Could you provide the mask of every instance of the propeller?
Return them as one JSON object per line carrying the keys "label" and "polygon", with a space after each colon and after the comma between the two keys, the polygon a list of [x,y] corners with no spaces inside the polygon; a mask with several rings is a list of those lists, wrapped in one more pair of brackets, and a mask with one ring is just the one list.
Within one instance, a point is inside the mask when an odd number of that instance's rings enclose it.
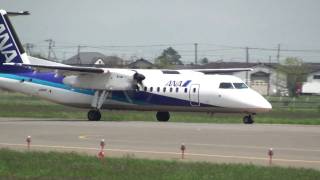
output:
{"label": "propeller", "polygon": [[145,76],[144,75],[139,73],[136,71],[135,72],[134,76],[133,74],[133,79],[136,80],[137,84],[137,90],[139,90],[139,86],[142,87],[144,86],[143,83],[144,78],[145,80]]}

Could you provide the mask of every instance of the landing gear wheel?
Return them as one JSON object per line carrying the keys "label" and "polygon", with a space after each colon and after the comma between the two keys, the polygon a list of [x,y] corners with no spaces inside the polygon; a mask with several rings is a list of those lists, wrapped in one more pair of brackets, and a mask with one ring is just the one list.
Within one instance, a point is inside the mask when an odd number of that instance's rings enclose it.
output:
{"label": "landing gear wheel", "polygon": [[90,110],[87,115],[89,121],[99,121],[101,118],[101,114],[99,110]]}
{"label": "landing gear wheel", "polygon": [[245,116],[243,119],[243,123],[246,124],[253,124],[254,122],[254,121],[251,115],[247,115],[249,116]]}
{"label": "landing gear wheel", "polygon": [[158,121],[162,122],[166,122],[170,119],[170,115],[169,112],[157,112],[156,117]]}

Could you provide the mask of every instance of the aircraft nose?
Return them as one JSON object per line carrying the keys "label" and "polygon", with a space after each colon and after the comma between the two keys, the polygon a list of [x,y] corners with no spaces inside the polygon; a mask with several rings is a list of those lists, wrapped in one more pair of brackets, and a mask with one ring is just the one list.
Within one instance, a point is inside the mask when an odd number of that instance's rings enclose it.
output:
{"label": "aircraft nose", "polygon": [[272,106],[263,96],[256,92],[252,90],[250,93],[243,94],[242,98],[241,99],[242,104],[243,102],[243,106],[249,108],[247,109],[251,109],[254,111],[258,113],[263,112],[268,112],[272,110]]}
{"label": "aircraft nose", "polygon": [[270,102],[268,102],[265,98],[261,96],[261,99],[257,105],[258,107],[261,111],[262,112],[268,112],[272,110],[272,104],[271,106]]}
{"label": "aircraft nose", "polygon": [[267,112],[271,111],[272,107],[272,106],[263,96],[258,93],[254,91],[253,95],[255,100],[253,101],[254,105],[258,112]]}

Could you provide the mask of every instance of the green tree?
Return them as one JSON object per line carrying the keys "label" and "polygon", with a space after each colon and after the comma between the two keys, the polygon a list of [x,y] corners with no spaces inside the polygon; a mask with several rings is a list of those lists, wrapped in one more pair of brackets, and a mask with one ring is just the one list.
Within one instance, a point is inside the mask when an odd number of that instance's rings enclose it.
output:
{"label": "green tree", "polygon": [[277,69],[280,73],[284,73],[287,77],[287,87],[289,91],[289,95],[292,96],[298,95],[296,93],[296,88],[298,84],[300,84],[306,80],[307,74],[309,71],[309,70],[308,66],[303,63],[302,59],[300,59],[296,57],[290,57],[286,58],[283,64],[279,64],[277,67]]}
{"label": "green tree", "polygon": [[201,59],[200,62],[200,63],[204,65],[204,64],[208,64],[209,61],[207,57],[205,57]]}
{"label": "green tree", "polygon": [[179,55],[179,54],[176,50],[171,47],[170,47],[166,49],[165,49],[160,56],[156,58],[155,63],[159,66],[163,68],[165,67],[169,67],[173,65],[183,65],[182,61],[179,59],[181,59],[181,55]]}

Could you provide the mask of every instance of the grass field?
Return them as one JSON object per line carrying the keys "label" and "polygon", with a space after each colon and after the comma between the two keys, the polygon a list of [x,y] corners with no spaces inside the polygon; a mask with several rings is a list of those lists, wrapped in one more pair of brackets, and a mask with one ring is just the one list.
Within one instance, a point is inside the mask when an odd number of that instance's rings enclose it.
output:
{"label": "grass field", "polygon": [[[42,100],[38,98],[24,95],[17,93],[0,92],[0,117],[24,117],[47,118],[79,119],[86,120],[87,110],[74,108],[61,105]],[[317,103],[311,108],[306,106],[297,108],[290,106],[286,108],[275,107],[272,112],[255,116],[255,122],[260,123],[294,124],[307,124],[320,125],[320,110]],[[216,114],[212,115],[205,113],[191,113],[171,112],[171,122],[185,122],[218,123],[241,123],[243,115],[241,114]],[[155,112],[149,112],[121,111],[103,111],[103,115],[102,120],[113,121],[156,121]],[[301,102],[316,102],[320,101],[316,97],[308,100],[302,98],[295,100],[295,106]],[[285,102],[290,100],[289,99],[284,99]],[[276,98],[271,100],[276,102]]]}
{"label": "grass field", "polygon": [[80,179],[125,179],[136,180],[151,179],[156,180],[161,179],[171,179],[169,180],[181,179],[185,180],[192,179],[209,179],[230,180],[234,179],[241,180],[255,179],[264,180],[280,179],[301,180],[313,180],[320,179],[320,171],[309,169],[288,168],[276,167],[266,167],[250,165],[232,164],[216,164],[201,162],[194,163],[177,161],[166,161],[154,160],[136,159],[131,157],[117,158],[107,158],[103,160],[99,160],[95,157],[73,153],[63,153],[51,152],[47,153],[41,152],[19,152],[6,149],[0,149],[0,179]]}

